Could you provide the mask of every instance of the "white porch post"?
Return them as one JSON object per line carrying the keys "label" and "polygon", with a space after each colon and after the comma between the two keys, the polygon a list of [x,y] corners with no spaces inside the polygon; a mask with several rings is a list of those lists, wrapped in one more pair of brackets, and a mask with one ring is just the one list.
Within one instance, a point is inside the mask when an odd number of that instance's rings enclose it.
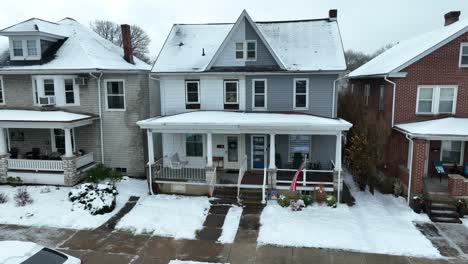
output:
{"label": "white porch post", "polygon": [[206,166],[209,167],[213,167],[213,163],[212,142],[212,133],[207,133],[207,162]]}
{"label": "white porch post", "polygon": [[147,134],[148,154],[148,175],[149,185],[149,192],[152,196],[153,195],[152,182],[152,165],[155,163],[154,158],[154,151],[153,136],[153,132],[149,129],[147,129]]}
{"label": "white porch post", "polygon": [[336,142],[335,159],[335,170],[337,171],[338,177],[338,181],[337,188],[338,186],[337,197],[338,203],[336,204],[339,204],[341,200],[341,177],[342,163],[341,159],[342,153],[342,135],[341,131],[337,134],[336,138]]}
{"label": "white porch post", "polygon": [[5,132],[5,128],[0,128],[0,155],[4,155],[8,153],[7,149],[7,145]]}
{"label": "white porch post", "polygon": [[275,134],[270,134],[270,144],[269,161],[269,169],[274,169],[276,168],[275,155]]}
{"label": "white porch post", "polygon": [[73,155],[72,141],[71,136],[71,129],[67,128],[68,129],[64,129],[65,135],[65,157],[72,157]]}

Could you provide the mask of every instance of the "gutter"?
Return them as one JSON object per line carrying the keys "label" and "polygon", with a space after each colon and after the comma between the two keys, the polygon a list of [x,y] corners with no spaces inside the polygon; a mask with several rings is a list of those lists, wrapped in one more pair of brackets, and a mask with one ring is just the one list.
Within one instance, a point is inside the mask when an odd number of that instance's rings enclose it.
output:
{"label": "gutter", "polygon": [[394,125],[394,119],[395,107],[396,89],[396,83],[388,79],[388,75],[386,75],[385,77],[384,75],[384,80],[389,83],[393,85],[392,102],[392,107],[391,122],[391,126],[393,129]]}
{"label": "gutter", "polygon": [[16,69],[12,68],[6,69],[2,69],[0,66],[0,74],[5,75],[13,75],[36,74],[88,74],[91,72],[109,73],[118,74],[139,74],[148,72],[150,70],[135,69],[131,69],[127,70],[123,69],[108,70],[96,68],[94,69]]}
{"label": "gutter", "polygon": [[98,86],[98,105],[99,109],[98,114],[99,112],[100,126],[100,133],[101,157],[101,161],[104,165],[105,162],[104,157],[104,144],[103,127],[102,108],[101,88],[101,79],[103,75],[103,72],[100,72],[100,74],[98,77],[96,76],[91,72],[90,71],[89,75],[97,80]]}

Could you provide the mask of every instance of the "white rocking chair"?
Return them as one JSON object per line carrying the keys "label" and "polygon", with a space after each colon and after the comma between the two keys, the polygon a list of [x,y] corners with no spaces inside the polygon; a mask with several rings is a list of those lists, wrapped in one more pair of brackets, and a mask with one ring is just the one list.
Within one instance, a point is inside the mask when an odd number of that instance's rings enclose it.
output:
{"label": "white rocking chair", "polygon": [[174,153],[169,160],[169,164],[172,169],[180,169],[184,167],[188,164],[188,161],[181,161],[179,157],[178,153]]}

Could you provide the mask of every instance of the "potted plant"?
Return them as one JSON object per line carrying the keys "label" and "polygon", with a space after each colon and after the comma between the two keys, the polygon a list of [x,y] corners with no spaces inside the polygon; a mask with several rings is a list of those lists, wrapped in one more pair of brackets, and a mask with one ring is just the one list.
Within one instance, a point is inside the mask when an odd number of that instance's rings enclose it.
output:
{"label": "potted plant", "polygon": [[459,215],[460,218],[463,218],[467,211],[467,205],[466,201],[462,199],[458,199],[456,203],[456,210]]}
{"label": "potted plant", "polygon": [[413,211],[418,214],[420,214],[424,209],[425,204],[424,202],[424,198],[421,196],[414,196],[413,199]]}

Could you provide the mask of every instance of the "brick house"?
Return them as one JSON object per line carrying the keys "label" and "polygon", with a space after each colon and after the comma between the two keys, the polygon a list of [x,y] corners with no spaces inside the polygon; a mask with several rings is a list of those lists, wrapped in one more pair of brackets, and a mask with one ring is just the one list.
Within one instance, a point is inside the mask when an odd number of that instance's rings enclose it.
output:
{"label": "brick house", "polygon": [[[408,189],[408,193],[422,193],[426,191],[448,194],[455,196],[468,195],[468,180],[462,176],[464,172],[464,165],[468,160],[468,153],[464,143],[468,138],[468,80],[468,20],[459,21],[460,12],[455,11],[445,14],[445,26],[401,42],[349,74],[349,89],[363,96],[368,107],[381,112],[393,129],[386,149],[386,163],[381,165],[386,176],[398,176]],[[441,161],[450,176],[439,179],[435,172],[434,161]]]}

